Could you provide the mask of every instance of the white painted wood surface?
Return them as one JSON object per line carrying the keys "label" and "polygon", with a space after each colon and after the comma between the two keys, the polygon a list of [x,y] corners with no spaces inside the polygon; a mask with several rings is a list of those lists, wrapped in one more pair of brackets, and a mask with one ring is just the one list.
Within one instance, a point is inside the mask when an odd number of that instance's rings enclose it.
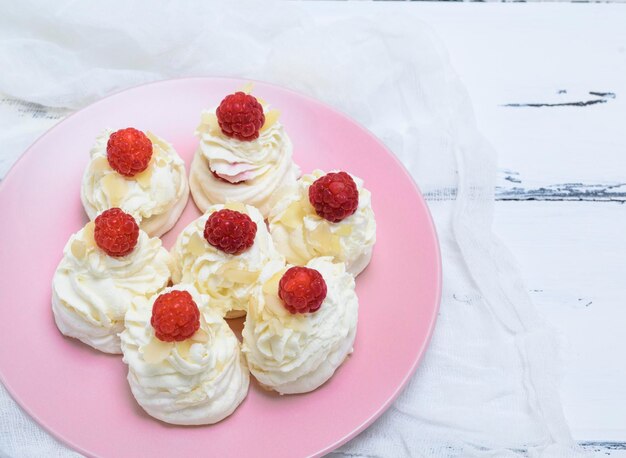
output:
{"label": "white painted wood surface", "polygon": [[563,362],[561,393],[565,413],[576,439],[598,453],[626,457],[626,301],[626,205],[626,14],[626,4],[461,4],[450,7],[439,4],[419,4],[420,18],[432,26],[446,43],[453,64],[471,94],[479,127],[498,152],[500,172],[494,228],[517,258],[534,300],[561,337]]}
{"label": "white painted wood surface", "polygon": [[[453,63],[472,97],[479,127],[498,152],[500,169],[494,227],[516,256],[536,303],[561,338],[563,362],[561,394],[565,413],[576,439],[597,454],[626,457],[626,305],[625,301],[626,247],[626,48],[626,4],[550,4],[378,3],[369,8],[395,9],[400,14],[411,14],[432,26],[445,43]],[[22,151],[34,140],[35,134],[70,113],[0,97],[0,142],[7,150]],[[36,119],[36,123],[25,123],[30,130],[14,130],[2,125],[1,119],[15,119],[16,115]],[[0,153],[0,176],[4,175],[15,158]]]}

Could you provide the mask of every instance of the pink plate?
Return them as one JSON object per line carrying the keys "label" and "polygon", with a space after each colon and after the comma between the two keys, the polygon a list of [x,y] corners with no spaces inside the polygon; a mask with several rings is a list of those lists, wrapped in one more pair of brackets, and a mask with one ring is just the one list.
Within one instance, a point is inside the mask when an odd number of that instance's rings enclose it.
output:
{"label": "pink plate", "polygon": [[[16,401],[49,432],[84,455],[106,457],[166,456],[260,456],[285,457],[322,455],[341,445],[372,423],[392,402],[409,379],[426,349],[437,315],[441,288],[440,256],[432,220],[417,187],[400,163],[372,134],[342,114],[308,97],[266,83],[257,83],[254,92],[282,111],[281,119],[293,141],[295,160],[304,171],[343,169],[363,178],[371,191],[378,229],[373,261],[356,282],[360,305],[355,351],[330,381],[313,393],[281,397],[268,393],[252,383],[248,397],[233,415],[215,426],[176,427],[151,419],[135,404],[126,381],[126,367],[119,357],[102,354],[60,334],[54,323],[50,305],[52,276],[68,237],[87,222],[79,197],[80,182],[94,138],[106,127],[119,128],[130,126],[152,131],[171,142],[189,166],[198,142],[194,134],[202,108],[216,106],[224,95],[244,85],[245,81],[221,78],[193,78],[164,81],[133,88],[103,99],[64,120],[36,141],[16,164],[0,186],[0,241],[0,303],[3,307],[0,322],[0,378]],[[168,248],[180,230],[199,213],[191,198],[181,220],[163,239]]]}

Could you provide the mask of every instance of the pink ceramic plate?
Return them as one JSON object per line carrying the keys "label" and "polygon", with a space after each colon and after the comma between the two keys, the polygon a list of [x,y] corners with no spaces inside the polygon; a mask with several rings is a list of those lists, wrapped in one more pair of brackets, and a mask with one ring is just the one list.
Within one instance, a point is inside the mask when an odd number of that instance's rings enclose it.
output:
{"label": "pink ceramic plate", "polygon": [[[0,263],[0,303],[3,307],[0,322],[0,374],[3,383],[21,406],[53,435],[85,455],[105,457],[167,456],[260,456],[285,457],[321,455],[339,446],[367,427],[390,405],[414,371],[429,341],[438,309],[441,284],[440,257],[434,227],[423,198],[405,169],[372,134],[345,116],[315,100],[272,85],[257,82],[254,92],[282,111],[281,119],[293,142],[295,159],[303,171],[343,169],[363,178],[371,193],[378,226],[373,261],[356,282],[360,304],[358,330],[354,353],[326,385],[310,394],[283,397],[265,392],[253,383],[247,398],[233,415],[217,425],[201,427],[174,427],[149,418],[135,403],[126,381],[126,367],[119,357],[101,354],[72,339],[64,338],[55,327],[50,306],[51,279],[68,237],[87,222],[79,198],[80,181],[94,139],[104,127],[119,128],[130,126],[152,131],[171,142],[189,166],[198,141],[193,135],[202,109],[217,105],[223,96],[244,85],[244,81],[220,78],[189,78],[148,84],[110,96],[74,114],[41,137],[22,157],[0,186]],[[199,214],[191,198],[179,223],[163,239],[168,248],[179,231]]]}

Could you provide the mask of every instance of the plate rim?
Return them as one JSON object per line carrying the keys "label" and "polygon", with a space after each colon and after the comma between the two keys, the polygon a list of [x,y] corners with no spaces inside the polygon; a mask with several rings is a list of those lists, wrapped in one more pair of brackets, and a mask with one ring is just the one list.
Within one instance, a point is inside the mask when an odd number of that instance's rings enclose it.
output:
{"label": "plate rim", "polygon": [[[19,156],[10,167],[0,182],[0,194],[4,191],[6,184],[12,177],[14,170],[41,140],[50,133],[60,127],[71,118],[90,108],[118,95],[144,87],[166,83],[175,82],[183,83],[187,81],[198,80],[208,81],[215,80],[226,80],[244,84],[250,82],[272,87],[289,93],[340,115],[356,127],[364,132],[385,151],[399,167],[410,182],[417,194],[419,203],[428,217],[427,229],[435,242],[435,264],[436,272],[435,283],[436,301],[431,320],[428,324],[426,338],[416,352],[416,356],[405,376],[389,398],[376,409],[369,417],[347,434],[309,456],[316,457],[322,456],[335,450],[355,437],[376,421],[390,406],[399,396],[415,373],[429,346],[437,319],[441,303],[442,289],[442,271],[441,248],[432,215],[423,194],[415,180],[397,156],[371,131],[342,110],[302,92],[277,84],[253,78],[206,75],[204,76],[189,76],[159,79],[130,86],[113,92],[75,111],[38,136]],[[43,429],[54,438],[77,452],[87,456],[96,456],[76,444],[73,440],[62,435],[51,429],[35,414],[16,397],[11,386],[6,380],[0,366],[0,381],[13,400],[24,411]]]}

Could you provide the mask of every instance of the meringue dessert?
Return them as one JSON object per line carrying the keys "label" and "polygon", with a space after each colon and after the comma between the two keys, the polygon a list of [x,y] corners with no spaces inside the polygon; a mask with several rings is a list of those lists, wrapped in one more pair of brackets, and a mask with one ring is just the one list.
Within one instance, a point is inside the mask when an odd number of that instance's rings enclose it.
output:
{"label": "meringue dessert", "polygon": [[265,264],[272,260],[284,263],[284,258],[276,250],[261,214],[254,206],[237,203],[229,203],[210,206],[205,214],[188,225],[181,233],[171,251],[173,261],[172,278],[174,283],[190,283],[201,293],[211,296],[211,307],[227,318],[234,318],[245,315],[251,293],[256,285],[258,277]]}
{"label": "meringue dessert", "polygon": [[334,171],[326,174],[320,170],[315,170],[310,174],[302,176],[294,185],[281,191],[281,197],[271,211],[268,219],[270,232],[277,250],[284,255],[288,263],[302,266],[315,257],[330,256],[336,261],[345,263],[348,272],[356,277],[369,264],[376,239],[376,223],[371,204],[371,193],[363,187],[363,180],[343,172]]}
{"label": "meringue dessert", "polygon": [[151,236],[160,236],[172,228],[180,216],[188,200],[189,190],[184,163],[171,144],[149,132],[144,133],[134,128],[127,128],[114,132],[108,128],[96,139],[96,143],[90,153],[91,159],[82,179],[81,199],[86,212],[91,219],[104,210],[114,207],[119,207],[134,216],[142,229]]}
{"label": "meringue dessert", "polygon": [[136,296],[126,314],[124,331],[121,335],[124,362],[129,365],[128,380],[132,393],[139,404],[149,415],[167,423],[182,425],[200,425],[216,423],[230,415],[248,395],[249,375],[237,338],[224,320],[210,305],[210,298],[197,292],[191,285],[179,285],[165,289],[161,294],[148,299],[144,296]]}
{"label": "meringue dessert", "polygon": [[263,386],[283,394],[305,393],[314,390],[326,382],[352,351],[357,325],[358,305],[354,277],[346,272],[344,263],[334,263],[329,256],[310,260],[306,267],[295,267],[287,268],[276,262],[269,263],[260,275],[260,284],[251,299],[243,333],[243,350],[251,372]]}
{"label": "meringue dessert", "polygon": [[148,298],[166,286],[170,279],[170,255],[162,246],[160,239],[150,237],[138,227],[132,216],[114,208],[104,212],[71,237],[64,248],[64,255],[55,272],[52,283],[52,308],[56,325],[64,335],[75,338],[98,350],[108,353],[121,353],[119,334],[124,329],[124,315],[134,297]]}
{"label": "meringue dessert", "polygon": [[256,206],[266,218],[276,199],[276,191],[282,186],[294,183],[300,174],[299,167],[292,161],[292,143],[279,120],[279,111],[269,110],[267,104],[263,101],[243,92],[237,92],[226,97],[217,108],[203,111],[196,134],[201,140],[192,162],[189,180],[192,196],[199,209],[204,213],[212,204],[234,201]]}

